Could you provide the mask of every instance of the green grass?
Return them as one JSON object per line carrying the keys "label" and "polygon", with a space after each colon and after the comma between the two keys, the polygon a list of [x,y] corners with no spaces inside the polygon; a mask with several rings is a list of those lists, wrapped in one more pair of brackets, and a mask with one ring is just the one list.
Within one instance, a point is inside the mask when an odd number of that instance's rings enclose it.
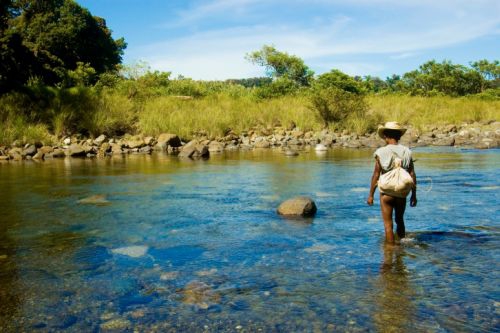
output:
{"label": "green grass", "polygon": [[204,132],[211,137],[221,136],[230,129],[238,133],[257,127],[271,128],[275,126],[288,126],[292,121],[302,129],[319,129],[321,125],[310,108],[305,97],[285,97],[267,100],[258,100],[248,96],[234,98],[226,95],[222,94],[210,96],[202,99],[183,100],[173,97],[160,97],[146,102],[138,115],[138,128],[140,132],[150,135],[156,135],[163,132],[175,133],[187,139],[197,133]]}
{"label": "green grass", "polygon": [[[0,144],[9,144],[16,140],[20,140],[24,143],[37,141],[48,142],[55,141],[54,135],[60,136],[79,133],[94,136],[104,133],[109,136],[129,134],[157,135],[164,132],[175,133],[188,140],[201,132],[212,138],[223,135],[230,129],[237,133],[251,129],[272,128],[278,126],[287,127],[293,122],[303,131],[311,130],[318,131],[324,128],[323,122],[313,109],[309,98],[305,95],[287,96],[270,99],[258,99],[249,90],[232,93],[214,93],[202,98],[186,99],[170,96],[151,96],[147,98],[135,99],[115,90],[107,90],[100,93],[87,89],[75,89],[52,93],[54,97],[44,104],[33,102],[14,94],[0,98]],[[331,124],[332,129],[346,129],[359,134],[373,131],[378,125],[387,121],[397,121],[424,131],[439,125],[470,123],[477,121],[500,121],[500,101],[468,97],[457,98],[449,97],[415,97],[403,95],[372,95],[367,97],[369,109],[365,117],[349,117],[342,126]]]}
{"label": "green grass", "polygon": [[370,106],[369,114],[382,121],[398,121],[406,125],[410,125],[421,130],[429,129],[438,125],[470,123],[474,122],[485,121],[500,121],[500,101],[490,101],[482,99],[470,97],[452,98],[454,97],[419,97],[399,95],[387,95],[383,96],[372,96],[368,99]]}
{"label": "green grass", "polygon": [[48,130],[47,126],[43,124],[31,124],[27,122],[21,117],[16,117],[0,123],[0,144],[10,144],[17,140],[23,143],[33,143],[38,142],[44,145],[49,145],[53,144],[55,140]]}

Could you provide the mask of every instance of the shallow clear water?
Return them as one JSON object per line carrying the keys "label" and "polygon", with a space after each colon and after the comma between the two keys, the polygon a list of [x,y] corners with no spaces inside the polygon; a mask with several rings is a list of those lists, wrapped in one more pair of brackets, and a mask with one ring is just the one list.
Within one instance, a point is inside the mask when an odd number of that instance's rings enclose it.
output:
{"label": "shallow clear water", "polygon": [[[406,209],[407,238],[399,248],[383,247],[383,227],[379,214],[378,199],[372,208],[365,204],[373,163],[370,150],[334,150],[318,156],[313,150],[292,158],[270,150],[227,153],[199,161],[183,161],[165,155],[116,157],[104,160],[55,160],[42,163],[0,163],[0,327],[2,332],[33,331],[45,332],[64,331],[189,331],[293,332],[364,331],[403,332],[500,331],[499,247],[500,237],[500,151],[423,149],[414,151],[419,184],[418,207]],[[313,220],[289,220],[279,217],[275,211],[281,201],[297,195],[308,195],[316,201],[318,212]],[[95,204],[79,201],[100,194]]]}

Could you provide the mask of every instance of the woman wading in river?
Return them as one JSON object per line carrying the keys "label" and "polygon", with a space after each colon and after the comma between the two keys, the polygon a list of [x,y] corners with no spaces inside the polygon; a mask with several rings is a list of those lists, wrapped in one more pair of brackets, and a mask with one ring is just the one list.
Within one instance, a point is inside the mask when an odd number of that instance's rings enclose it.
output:
{"label": "woman wading in river", "polygon": [[[386,146],[377,149],[374,154],[375,160],[375,166],[371,181],[370,192],[367,201],[367,205],[373,205],[373,198],[377,185],[379,185],[381,211],[384,224],[386,242],[394,245],[393,220],[392,216],[394,211],[396,226],[396,233],[400,239],[405,238],[405,233],[404,214],[406,206],[406,196],[411,188],[410,206],[414,208],[417,204],[416,189],[416,176],[411,152],[409,148],[398,143],[401,137],[406,131],[398,122],[388,122],[383,126],[379,127],[378,134],[386,142]],[[386,184],[379,184],[380,177],[388,172],[392,179],[388,182],[400,182],[400,179],[406,177],[408,181],[405,186],[396,184],[396,188],[386,189]],[[395,170],[399,167],[403,170]]]}

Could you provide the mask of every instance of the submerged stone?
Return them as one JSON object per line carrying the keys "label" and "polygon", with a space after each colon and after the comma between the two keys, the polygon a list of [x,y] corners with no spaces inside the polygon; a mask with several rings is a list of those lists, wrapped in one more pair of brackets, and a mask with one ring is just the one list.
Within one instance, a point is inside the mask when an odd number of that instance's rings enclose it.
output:
{"label": "submerged stone", "polygon": [[325,244],[315,244],[310,247],[304,249],[305,252],[312,253],[320,253],[329,251],[334,249],[335,247],[331,245]]}
{"label": "submerged stone", "polygon": [[118,248],[111,250],[112,253],[117,254],[128,256],[134,258],[138,258],[144,256],[147,252],[149,248],[148,246],[130,246],[128,247],[124,247]]}
{"label": "submerged stone", "polygon": [[165,272],[160,275],[160,280],[165,281],[171,280],[175,280],[178,277],[179,273],[180,272],[174,271],[172,272]]}
{"label": "submerged stone", "polygon": [[118,319],[113,319],[106,322],[100,325],[100,329],[104,331],[122,331],[131,328],[131,323],[129,320],[122,318],[116,318]]}
{"label": "submerged stone", "polygon": [[214,291],[212,289],[210,286],[203,282],[198,281],[194,280],[187,284],[183,289],[183,303],[188,304],[194,305],[201,309],[208,309],[210,305],[214,304],[218,304],[220,301],[220,295]]}
{"label": "submerged stone", "polygon": [[105,195],[95,195],[82,199],[78,200],[78,203],[82,204],[86,204],[103,205],[111,203],[107,200]]}

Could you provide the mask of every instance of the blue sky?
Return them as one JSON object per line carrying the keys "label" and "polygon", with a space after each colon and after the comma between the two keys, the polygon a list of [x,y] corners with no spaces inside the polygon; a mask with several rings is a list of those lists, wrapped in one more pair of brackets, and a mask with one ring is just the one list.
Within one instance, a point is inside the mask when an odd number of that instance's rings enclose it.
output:
{"label": "blue sky", "polygon": [[265,44],[275,46],[278,50],[299,56],[317,75],[335,68],[352,75],[371,75],[383,78],[392,74],[403,74],[432,59],[440,61],[447,59],[465,65],[472,61],[483,59],[494,60],[500,58],[500,0],[494,0],[254,0],[82,0],[76,0],[84,7],[89,9],[92,14],[105,18],[115,38],[124,37],[128,45],[124,57],[124,64],[133,64],[139,61],[146,61],[154,70],[169,71],[175,75],[207,80],[264,76],[264,69],[245,61],[245,54],[259,49]]}

